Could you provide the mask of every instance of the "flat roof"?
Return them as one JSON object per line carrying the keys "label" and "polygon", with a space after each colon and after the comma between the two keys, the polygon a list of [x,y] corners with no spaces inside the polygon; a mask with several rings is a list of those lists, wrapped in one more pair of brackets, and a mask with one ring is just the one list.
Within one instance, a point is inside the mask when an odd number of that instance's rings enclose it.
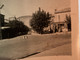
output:
{"label": "flat roof", "polygon": [[71,12],[71,8],[66,8],[64,9],[56,10],[55,13],[56,14],[60,13]]}

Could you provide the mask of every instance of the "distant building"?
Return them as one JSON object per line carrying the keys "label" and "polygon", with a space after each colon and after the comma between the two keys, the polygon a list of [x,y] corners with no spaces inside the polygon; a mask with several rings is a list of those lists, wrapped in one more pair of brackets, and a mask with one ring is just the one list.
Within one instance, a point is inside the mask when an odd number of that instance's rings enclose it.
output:
{"label": "distant building", "polygon": [[30,28],[31,28],[30,23],[31,18],[32,20],[32,16],[21,16],[17,18],[19,19],[18,20],[23,22],[24,24]]}
{"label": "distant building", "polygon": [[71,14],[71,9],[69,8],[64,8],[66,9],[61,9],[59,10],[55,9],[54,16],[55,16],[53,21],[52,22],[50,26],[50,29],[54,30],[52,31],[55,32],[68,31],[67,27],[67,23],[65,22],[66,20],[66,16],[72,15]]}

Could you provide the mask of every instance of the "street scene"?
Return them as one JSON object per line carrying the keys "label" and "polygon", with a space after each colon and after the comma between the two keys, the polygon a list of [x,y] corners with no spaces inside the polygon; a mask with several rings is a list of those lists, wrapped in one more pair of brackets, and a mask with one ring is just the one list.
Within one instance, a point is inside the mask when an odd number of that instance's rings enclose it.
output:
{"label": "street scene", "polygon": [[[15,59],[22,60],[27,60],[27,58],[41,57],[48,56],[71,56],[72,54],[72,46],[71,33],[72,35],[71,30],[72,32],[71,25],[71,13],[70,0],[49,0],[51,1],[47,0],[46,1],[40,0],[22,0],[24,1],[18,0],[11,0],[5,1],[7,0],[1,0],[0,3],[0,60],[17,60]],[[47,4],[48,3],[50,4]]]}

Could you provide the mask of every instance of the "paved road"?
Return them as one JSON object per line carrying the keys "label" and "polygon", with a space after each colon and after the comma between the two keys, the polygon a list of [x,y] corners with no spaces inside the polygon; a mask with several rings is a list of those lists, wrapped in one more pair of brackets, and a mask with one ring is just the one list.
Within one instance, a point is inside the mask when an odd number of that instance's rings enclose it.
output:
{"label": "paved road", "polygon": [[55,48],[53,48],[49,50],[47,50],[38,54],[32,56],[30,57],[34,57],[47,56],[55,56],[59,55],[57,56],[66,55],[71,55],[71,43],[67,43],[69,44],[66,44],[59,46]]}
{"label": "paved road", "polygon": [[33,54],[40,52],[44,52],[43,51],[58,47],[59,46],[66,44],[71,42],[71,34],[69,33],[65,33],[67,34],[57,34],[43,35],[35,35],[27,36],[26,34],[24,38],[24,36],[20,36],[15,38],[3,40],[0,41],[0,57],[11,58],[15,59],[20,58]]}
{"label": "paved road", "polygon": [[47,50],[41,53],[28,57],[29,58],[19,59],[20,60],[26,60],[30,58],[36,57],[47,56],[61,56],[62,54],[62,57],[64,53],[64,55],[68,54],[66,55],[71,55],[71,43],[70,43],[60,46],[57,47],[49,50]]}

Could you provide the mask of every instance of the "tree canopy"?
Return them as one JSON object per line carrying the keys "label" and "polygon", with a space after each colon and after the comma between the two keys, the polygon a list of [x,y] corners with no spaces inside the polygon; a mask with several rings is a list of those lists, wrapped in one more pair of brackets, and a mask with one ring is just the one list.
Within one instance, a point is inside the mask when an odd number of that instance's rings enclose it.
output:
{"label": "tree canopy", "polygon": [[9,20],[9,25],[11,29],[13,29],[14,32],[19,35],[28,33],[29,29],[27,26],[25,26],[23,22],[18,20],[15,18],[14,20],[10,21]]}
{"label": "tree canopy", "polygon": [[42,11],[40,7],[39,10],[34,13],[33,12],[32,18],[30,22],[30,24],[33,30],[40,34],[44,33],[43,32],[44,27],[48,27],[49,22],[50,24],[51,15],[49,14],[50,13],[43,10]]}

